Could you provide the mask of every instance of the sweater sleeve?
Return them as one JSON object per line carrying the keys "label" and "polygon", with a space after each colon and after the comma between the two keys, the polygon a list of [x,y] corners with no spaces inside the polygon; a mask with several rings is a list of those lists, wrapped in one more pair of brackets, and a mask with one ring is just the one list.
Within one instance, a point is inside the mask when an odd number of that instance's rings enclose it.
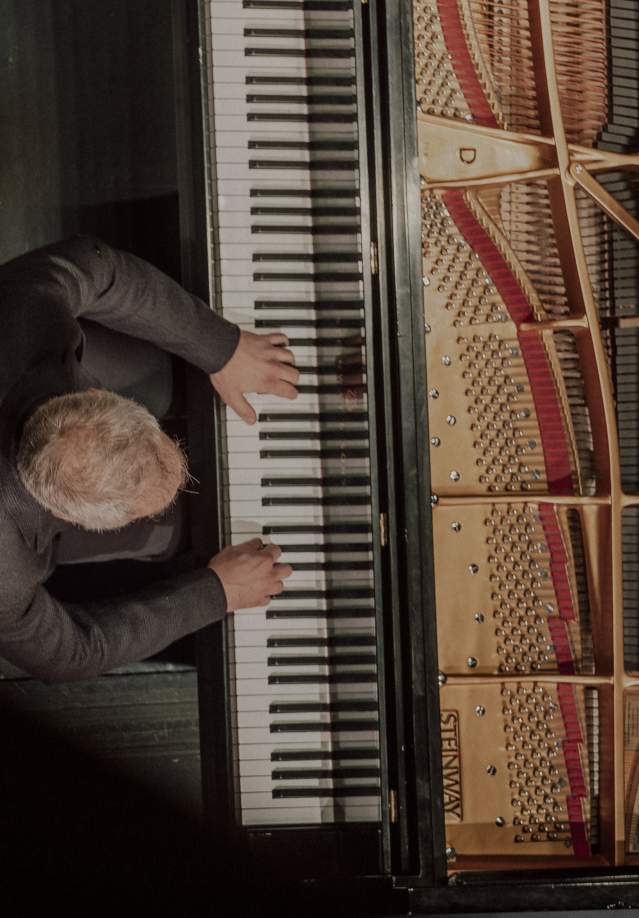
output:
{"label": "sweater sleeve", "polygon": [[44,681],[59,682],[87,679],[121,665],[142,660],[158,652],[176,640],[224,617],[226,613],[226,598],[222,584],[215,572],[205,568],[179,575],[121,597],[76,604],[64,604],[55,599],[42,583],[42,574],[38,559],[10,517],[0,513],[0,655],[19,668]]}
{"label": "sweater sleeve", "polygon": [[135,256],[115,249],[92,237],[79,236],[27,254],[3,267],[13,299],[30,304],[41,303],[45,310],[47,301],[73,319],[83,317],[115,330],[150,342],[179,356],[208,373],[220,371],[234,353],[239,337],[239,328],[215,313],[203,302],[153,266]]}
{"label": "sweater sleeve", "polygon": [[226,600],[222,585],[214,572],[206,568],[150,586],[121,599],[62,605],[39,584],[26,605],[16,606],[15,601],[0,610],[0,655],[33,676],[47,682],[66,682],[91,678],[120,665],[137,662],[158,652],[179,638],[223,618],[226,612]]}

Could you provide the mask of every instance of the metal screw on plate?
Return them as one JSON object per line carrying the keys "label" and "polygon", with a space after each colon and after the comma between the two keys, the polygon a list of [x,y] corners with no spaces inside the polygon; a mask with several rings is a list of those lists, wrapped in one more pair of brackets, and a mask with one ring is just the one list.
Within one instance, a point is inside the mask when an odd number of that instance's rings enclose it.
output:
{"label": "metal screw on plate", "polygon": [[443,672],[439,672],[438,675],[438,684],[441,686],[445,685],[447,681],[447,677]]}
{"label": "metal screw on plate", "polygon": [[445,366],[449,366],[452,364],[452,360],[450,356],[446,355],[445,354],[442,358],[442,364]]}
{"label": "metal screw on plate", "polygon": [[446,419],[448,425],[453,427],[456,423],[456,417],[451,415],[448,415]]}
{"label": "metal screw on plate", "polygon": [[436,506],[439,502],[439,498],[437,495],[433,494],[430,499],[431,506]]}
{"label": "metal screw on plate", "polygon": [[477,659],[473,657],[469,657],[467,660],[467,664],[468,668],[475,669],[478,663]]}
{"label": "metal screw on plate", "polygon": [[438,436],[435,436],[431,437],[430,442],[433,447],[439,447],[441,444],[441,440]]}
{"label": "metal screw on plate", "polygon": [[495,819],[495,823],[497,827],[503,827],[505,824],[505,819],[502,817],[498,817]]}
{"label": "metal screw on plate", "polygon": [[479,612],[476,612],[473,617],[474,617],[474,621],[477,623],[482,623],[485,621],[485,617],[483,613]]}
{"label": "metal screw on plate", "polygon": [[461,476],[459,472],[453,469],[450,473],[450,480],[456,482],[460,480]]}
{"label": "metal screw on plate", "polygon": [[439,396],[439,390],[435,388],[432,388],[429,392],[430,397],[433,399],[437,399]]}
{"label": "metal screw on plate", "polygon": [[482,705],[477,705],[475,708],[475,712],[476,716],[481,717],[485,715],[486,711],[485,707]]}
{"label": "metal screw on plate", "polygon": [[491,764],[486,767],[486,773],[491,776],[492,776],[496,775],[497,771],[497,769],[495,765]]}
{"label": "metal screw on plate", "polygon": [[453,531],[457,533],[460,532],[462,528],[462,524],[458,521],[454,521],[451,525],[452,532]]}
{"label": "metal screw on plate", "polygon": [[447,862],[455,862],[457,855],[455,848],[451,847],[452,846],[447,846],[445,850],[445,854]]}

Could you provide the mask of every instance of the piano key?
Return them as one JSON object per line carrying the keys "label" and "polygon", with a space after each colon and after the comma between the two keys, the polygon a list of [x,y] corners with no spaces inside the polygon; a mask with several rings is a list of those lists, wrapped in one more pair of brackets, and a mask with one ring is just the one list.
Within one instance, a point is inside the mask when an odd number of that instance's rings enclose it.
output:
{"label": "piano key", "polygon": [[242,808],[251,825],[260,826],[267,826],[284,822],[288,825],[308,825],[341,822],[378,822],[380,818],[380,807],[379,802],[368,805],[360,804],[359,798],[356,804],[347,803],[343,801],[335,802],[335,806],[324,804],[319,810],[303,807],[290,805],[291,801],[276,801],[284,805],[274,814],[273,807],[276,802],[271,800],[268,807],[261,808],[253,806],[250,801],[242,798]]}
{"label": "piano key", "polygon": [[305,749],[288,749],[280,748],[271,754],[271,762],[330,761],[378,761],[380,752],[378,747],[351,744],[349,747],[342,747],[326,749],[321,749],[316,746]]}
{"label": "piano key", "polygon": [[321,798],[341,797],[371,797],[373,793],[372,785],[356,785],[343,787],[334,782],[331,786],[314,788],[312,787],[303,787],[277,788],[273,790],[273,798],[276,799]]}

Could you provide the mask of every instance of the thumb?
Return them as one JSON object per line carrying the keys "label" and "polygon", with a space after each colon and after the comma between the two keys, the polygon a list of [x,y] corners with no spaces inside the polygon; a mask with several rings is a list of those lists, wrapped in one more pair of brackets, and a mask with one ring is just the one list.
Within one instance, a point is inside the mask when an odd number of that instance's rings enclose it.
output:
{"label": "thumb", "polygon": [[248,424],[251,425],[255,424],[257,417],[256,413],[246,398],[241,393],[237,397],[229,398],[226,404],[233,409],[240,418]]}

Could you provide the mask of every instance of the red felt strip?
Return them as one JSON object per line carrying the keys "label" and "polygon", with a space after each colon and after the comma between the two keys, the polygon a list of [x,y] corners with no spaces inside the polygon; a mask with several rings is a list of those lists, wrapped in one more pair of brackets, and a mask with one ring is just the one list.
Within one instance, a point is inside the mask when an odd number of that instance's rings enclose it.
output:
{"label": "red felt strip", "polygon": [[445,44],[452,59],[452,64],[463,95],[476,123],[487,126],[494,127],[498,126],[497,122],[476,73],[475,66],[471,57],[467,43],[463,25],[456,0],[438,0],[437,6]]}

